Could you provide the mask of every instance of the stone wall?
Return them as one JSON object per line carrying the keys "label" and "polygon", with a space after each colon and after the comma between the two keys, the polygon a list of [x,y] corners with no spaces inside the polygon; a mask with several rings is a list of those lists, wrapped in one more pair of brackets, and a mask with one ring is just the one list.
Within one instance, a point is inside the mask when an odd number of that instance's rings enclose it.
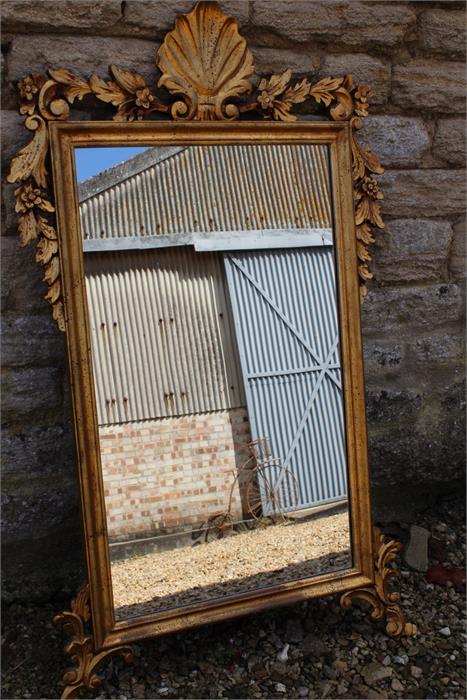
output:
{"label": "stone wall", "polygon": [[[436,2],[381,2],[290,0],[227,0],[225,11],[235,14],[255,56],[257,70],[267,72],[289,67],[314,79],[351,72],[357,81],[371,84],[374,94],[370,115],[360,137],[381,156],[387,171],[380,179],[386,195],[383,211],[388,227],[374,248],[376,277],[363,310],[372,484],[391,497],[411,486],[419,492],[424,485],[436,489],[463,474],[463,315],[465,170],[464,123],[465,3]],[[45,288],[32,249],[17,248],[12,185],[3,190],[3,398],[3,551],[5,556],[6,596],[49,595],[76,584],[81,575],[77,496],[63,336],[56,332],[46,303],[41,300]],[[110,62],[136,69],[153,82],[155,50],[177,14],[190,8],[191,1],[157,2],[142,0],[60,0],[4,0],[2,54],[4,81],[2,123],[4,169],[15,150],[29,138],[16,111],[14,82],[32,71],[42,71],[51,66],[65,66],[86,77],[95,72],[104,77]],[[104,119],[110,113],[101,105],[99,115]],[[85,106],[73,118],[86,118]]]}
{"label": "stone wall", "polygon": [[209,516],[228,507],[230,492],[232,488],[231,514],[235,518],[242,518],[242,505],[240,491],[235,482],[235,473],[250,456],[248,445],[251,439],[245,408],[235,409],[100,427],[99,432],[109,539],[112,542],[172,533],[205,523]]}

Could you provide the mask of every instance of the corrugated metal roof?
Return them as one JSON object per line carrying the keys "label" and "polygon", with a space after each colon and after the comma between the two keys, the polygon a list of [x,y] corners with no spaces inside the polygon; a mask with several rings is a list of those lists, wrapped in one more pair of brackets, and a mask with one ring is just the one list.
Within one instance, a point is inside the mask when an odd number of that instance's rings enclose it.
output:
{"label": "corrugated metal roof", "polygon": [[245,405],[245,400],[221,258],[215,253],[195,253],[192,247],[117,253],[97,253],[84,257],[99,424],[117,423],[216,410]]}
{"label": "corrugated metal roof", "polygon": [[332,228],[329,175],[328,147],[324,145],[240,145],[236,146],[197,146],[180,149],[168,155],[164,149],[164,156],[161,160],[155,147],[154,163],[143,171],[135,172],[117,183],[109,176],[110,186],[105,189],[100,177],[99,187],[93,188],[91,179],[80,186],[81,193],[97,192],[81,201],[80,209],[83,237],[89,239],[193,233],[283,229]]}

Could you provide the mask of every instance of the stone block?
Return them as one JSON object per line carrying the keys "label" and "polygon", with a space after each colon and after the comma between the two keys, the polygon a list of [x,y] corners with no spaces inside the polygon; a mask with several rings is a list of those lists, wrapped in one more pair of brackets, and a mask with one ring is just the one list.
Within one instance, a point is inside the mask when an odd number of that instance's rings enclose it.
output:
{"label": "stone block", "polygon": [[29,367],[4,369],[2,376],[2,425],[14,429],[25,430],[29,424],[42,425],[58,421],[63,414],[63,394],[64,370],[59,367],[33,367]]}
{"label": "stone block", "polygon": [[394,47],[400,44],[409,28],[415,26],[416,16],[412,9],[404,5],[388,3],[370,3],[335,0],[330,0],[326,3],[307,0],[295,0],[293,4],[285,3],[273,3],[268,0],[255,0],[252,21],[254,27],[267,28],[291,41],[306,42],[315,40],[338,41],[340,46],[359,47],[363,45],[370,47]]}
{"label": "stone block", "polygon": [[16,237],[1,237],[2,269],[1,302],[2,313],[9,312],[20,315],[26,315],[46,312],[51,307],[43,298],[47,291],[47,286],[42,280],[43,272],[41,268],[35,261],[33,245],[26,247],[20,247]]}
{"label": "stone block", "polygon": [[427,335],[423,335],[408,339],[407,350],[410,356],[414,358],[416,363],[434,363],[438,364],[460,360],[464,357],[465,349],[464,336],[451,330],[447,330],[440,333]]}
{"label": "stone block", "polygon": [[459,280],[465,279],[466,275],[467,259],[466,251],[467,235],[466,219],[464,217],[453,226],[454,235],[451,250],[449,265],[450,272],[454,279]]}
{"label": "stone block", "polygon": [[465,477],[465,383],[461,381],[446,383],[435,373],[430,373],[429,392],[426,386],[422,395],[422,403],[418,421],[413,419],[398,421],[396,415],[393,423],[383,427],[369,423],[369,455],[373,484],[387,487],[391,484],[433,484],[437,482],[444,482]]}
{"label": "stone block", "polygon": [[388,221],[386,230],[378,239],[379,246],[374,247],[374,270],[376,279],[380,282],[402,282],[441,281],[446,279],[448,274],[448,263],[449,251],[453,233],[451,226],[448,222],[413,219]]}
{"label": "stone block", "polygon": [[[122,26],[137,36],[151,37],[156,36],[161,39],[166,32],[172,29],[177,15],[189,12],[194,6],[193,0],[173,0],[169,3],[156,0],[127,0],[124,8]],[[249,0],[227,0],[221,3],[224,13],[235,18],[241,30],[249,21]]]}
{"label": "stone block", "polygon": [[306,74],[309,79],[316,74],[320,63],[319,54],[308,52],[302,53],[288,49],[256,47],[251,47],[254,58],[255,69],[257,73],[281,73],[286,69],[290,68],[294,74]]}
{"label": "stone block", "polygon": [[64,35],[53,36],[31,35],[18,35],[13,37],[11,52],[8,61],[8,76],[10,81],[18,80],[33,71],[43,71],[51,67],[65,67],[88,79],[93,73],[104,79],[108,76],[108,65],[113,64],[139,72],[150,85],[154,84],[156,74],[155,63],[156,44],[148,40],[131,37],[118,38],[110,37],[100,37],[98,41],[93,37],[80,34]]}
{"label": "stone block", "polygon": [[91,2],[87,0],[60,0],[60,2],[51,2],[47,0],[8,0],[1,5],[2,32],[16,33],[47,32],[54,34],[59,32],[80,31],[90,34],[104,34],[111,33],[116,24],[120,21],[122,14],[120,0],[99,0],[99,2]]}
{"label": "stone block", "polygon": [[10,161],[17,152],[32,139],[34,133],[25,128],[24,123],[25,117],[21,115],[17,112],[12,110],[2,110],[0,117],[2,145],[2,168],[5,175],[8,173]]}
{"label": "stone block", "polygon": [[430,537],[430,531],[420,526],[412,525],[410,531],[410,540],[404,551],[404,559],[407,565],[416,571],[425,572],[428,568],[428,541]]}
{"label": "stone block", "polygon": [[376,342],[371,340],[364,340],[363,350],[365,375],[373,375],[377,374],[387,376],[394,375],[399,373],[405,356],[405,350],[403,344],[390,341],[381,341]]}
{"label": "stone block", "polygon": [[19,316],[14,313],[7,313],[2,315],[1,324],[1,339],[2,367],[49,366],[56,363],[64,366],[66,355],[65,334],[59,331],[47,308],[43,313],[38,315],[29,315]]}
{"label": "stone block", "polygon": [[407,389],[401,390],[395,389],[368,389],[366,393],[367,411],[367,420],[371,425],[388,424],[402,420],[415,420],[422,404],[422,399],[418,391]]}
{"label": "stone block", "polygon": [[378,178],[385,196],[382,206],[383,218],[426,218],[430,217],[437,218],[460,215],[464,213],[466,200],[465,193],[466,189],[465,172],[460,170],[435,169],[425,170],[389,170]]}
{"label": "stone block", "polygon": [[436,52],[453,58],[457,58],[461,59],[465,58],[466,46],[466,15],[464,6],[464,10],[445,9],[437,8],[429,9],[421,13],[418,24],[418,40],[421,48],[430,53]]}
{"label": "stone block", "polygon": [[466,161],[466,122],[465,118],[452,118],[450,119],[439,119],[435,133],[433,143],[433,155],[441,159],[454,166],[465,167]]}
{"label": "stone block", "polygon": [[53,477],[57,479],[64,477],[71,478],[75,476],[76,469],[74,447],[73,426],[71,420],[64,422],[65,416],[61,416],[61,423],[41,426],[37,425],[27,426],[24,431],[17,431],[6,428],[2,430],[2,468],[3,474],[12,480],[43,477],[47,478]]}
{"label": "stone block", "polygon": [[419,167],[430,148],[430,137],[426,126],[422,119],[409,117],[403,117],[394,115],[382,116],[370,116],[364,120],[364,128],[357,133],[357,139],[363,144],[378,155],[384,167]]}
{"label": "stone block", "polygon": [[456,284],[440,284],[431,286],[371,288],[362,307],[362,325],[365,333],[375,335],[399,334],[417,328],[427,328],[438,327],[443,324],[451,322],[458,322],[462,316],[462,297],[460,289]]}
{"label": "stone block", "polygon": [[385,104],[389,98],[391,82],[391,67],[389,62],[363,53],[347,54],[340,55],[329,54],[325,55],[322,61],[319,73],[318,78],[323,78],[329,76],[336,77],[351,74],[356,84],[366,84],[370,86],[371,90],[370,104]]}
{"label": "stone block", "polygon": [[452,114],[465,112],[465,65],[461,62],[455,62],[415,59],[404,65],[395,65],[393,71],[393,78],[392,101],[406,110],[411,109],[420,110],[425,109],[432,112]]}

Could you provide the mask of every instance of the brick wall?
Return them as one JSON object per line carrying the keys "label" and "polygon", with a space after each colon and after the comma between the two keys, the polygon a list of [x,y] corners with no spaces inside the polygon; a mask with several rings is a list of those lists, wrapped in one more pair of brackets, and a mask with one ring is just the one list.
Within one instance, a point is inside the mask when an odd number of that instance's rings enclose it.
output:
{"label": "brick wall", "polygon": [[[247,446],[250,440],[248,421],[245,408],[227,410],[111,426],[102,426],[99,430],[109,537],[111,541],[123,541],[129,539],[170,533],[201,524],[212,514],[226,509],[237,469],[247,460],[250,454]],[[233,489],[232,515],[239,518],[242,514],[242,503],[238,486]]]}
{"label": "brick wall", "polygon": [[[372,110],[360,137],[381,156],[387,170],[380,180],[386,196],[382,209],[388,226],[374,248],[376,277],[363,310],[372,487],[383,487],[387,498],[404,503],[404,489],[422,490],[424,485],[436,492],[447,482],[464,474],[463,289],[465,258],[465,133],[464,110],[465,82],[465,4],[460,2],[362,2],[355,0],[229,0],[223,4],[226,11],[235,14],[253,52],[258,71],[269,72],[287,67],[312,79],[352,72],[356,80],[373,86]],[[46,595],[69,582],[80,582],[83,573],[70,574],[72,563],[80,561],[76,479],[63,337],[55,330],[48,305],[42,300],[44,288],[32,249],[18,249],[14,210],[14,185],[2,191],[3,329],[4,388],[3,393],[3,537],[5,596]],[[139,70],[152,85],[155,77],[154,53],[177,13],[190,9],[191,1],[155,2],[148,0],[60,0],[4,0],[2,50],[3,72],[2,106],[3,166],[29,137],[16,110],[15,81],[32,71],[42,71],[51,66],[65,66],[86,77],[94,73],[104,77],[110,63]],[[103,104],[94,115],[79,104],[73,118],[109,115]]]}

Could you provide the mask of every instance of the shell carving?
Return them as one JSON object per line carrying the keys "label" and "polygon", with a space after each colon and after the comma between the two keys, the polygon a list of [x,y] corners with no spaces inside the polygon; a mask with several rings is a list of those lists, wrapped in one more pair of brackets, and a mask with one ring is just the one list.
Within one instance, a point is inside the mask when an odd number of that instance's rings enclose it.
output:
{"label": "shell carving", "polygon": [[226,101],[252,91],[252,85],[249,79],[254,73],[253,56],[247,47],[245,39],[239,35],[237,21],[225,15],[216,3],[200,2],[189,14],[177,17],[174,29],[167,34],[157,56],[157,64],[162,74],[158,86],[164,86],[173,94],[181,95],[183,99],[172,104],[171,113],[173,118],[186,120],[233,119],[238,118],[239,112],[237,105]]}

